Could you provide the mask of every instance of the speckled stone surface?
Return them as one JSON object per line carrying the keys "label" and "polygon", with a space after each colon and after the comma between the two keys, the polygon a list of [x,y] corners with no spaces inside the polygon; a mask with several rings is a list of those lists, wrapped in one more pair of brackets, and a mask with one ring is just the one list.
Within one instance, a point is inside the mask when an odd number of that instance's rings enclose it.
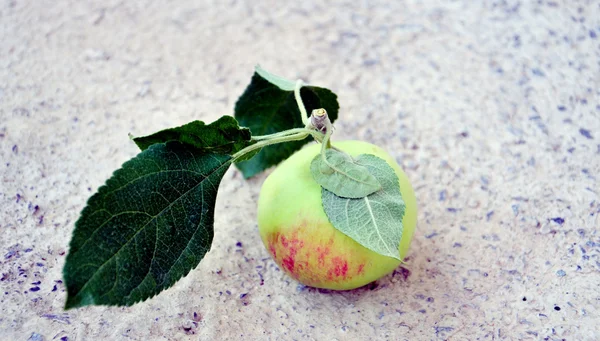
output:
{"label": "speckled stone surface", "polygon": [[[600,340],[600,298],[600,7],[598,1],[352,1],[338,2],[304,1],[293,6],[277,1],[179,1],[174,3],[121,1],[7,1],[0,2],[0,340],[550,340]],[[258,236],[255,209],[260,186],[267,173],[246,182],[234,168],[226,174],[217,201],[214,245],[204,262],[171,289],[150,300],[128,308],[94,307],[64,311],[65,291],[61,273],[73,226],[88,197],[123,163],[138,152],[126,134],[141,135],[196,119],[210,121],[233,111],[234,102],[248,84],[255,63],[289,78],[301,78],[337,92],[341,106],[335,139],[360,139],[378,144],[394,155],[413,183],[419,203],[418,229],[406,265],[368,287],[346,292],[332,292],[303,287],[281,272],[269,257]]]}

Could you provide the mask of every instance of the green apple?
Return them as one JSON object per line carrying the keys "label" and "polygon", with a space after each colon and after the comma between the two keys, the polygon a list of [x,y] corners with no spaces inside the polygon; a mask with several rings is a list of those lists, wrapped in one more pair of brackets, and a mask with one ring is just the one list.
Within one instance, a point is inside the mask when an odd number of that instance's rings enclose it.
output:
{"label": "green apple", "polygon": [[[308,286],[338,290],[349,290],[368,284],[391,272],[401,264],[400,260],[379,254],[366,248],[333,227],[323,209],[321,199],[321,187],[313,178],[310,171],[311,160],[320,152],[321,145],[314,144],[299,151],[283,162],[268,176],[262,187],[258,204],[258,225],[261,238],[266,248],[278,265],[293,278]],[[416,225],[416,199],[412,188],[406,175],[389,154],[377,146],[362,141],[341,141],[333,145],[354,157],[360,154],[372,154],[385,160],[395,171],[399,179],[400,192],[406,205],[405,214],[403,218],[403,232],[399,247],[400,255],[402,259],[406,256]]]}

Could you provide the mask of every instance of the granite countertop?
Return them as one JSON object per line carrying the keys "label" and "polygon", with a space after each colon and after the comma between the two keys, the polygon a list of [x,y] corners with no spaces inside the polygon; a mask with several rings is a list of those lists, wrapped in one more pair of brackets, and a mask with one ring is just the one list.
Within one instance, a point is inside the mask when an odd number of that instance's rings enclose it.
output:
{"label": "granite countertop", "polygon": [[[600,340],[600,185],[600,8],[595,1],[391,1],[333,2],[304,1],[300,3],[237,1],[228,2],[180,1],[175,3],[119,1],[5,1],[0,4],[0,331],[3,340],[437,340]],[[233,168],[227,172],[217,199],[214,246],[200,265],[171,289],[132,307],[92,307],[63,311],[66,296],[62,272],[73,226],[88,198],[124,162],[138,153],[126,134],[142,135],[197,119],[209,122],[232,112],[236,99],[248,84],[255,64],[289,78],[300,78],[336,91],[341,107],[335,139],[360,139],[379,145],[392,154],[413,182],[419,206],[417,231],[406,264],[370,286],[339,293],[302,286],[280,271],[263,247],[256,227],[256,200],[267,173],[247,181]]]}

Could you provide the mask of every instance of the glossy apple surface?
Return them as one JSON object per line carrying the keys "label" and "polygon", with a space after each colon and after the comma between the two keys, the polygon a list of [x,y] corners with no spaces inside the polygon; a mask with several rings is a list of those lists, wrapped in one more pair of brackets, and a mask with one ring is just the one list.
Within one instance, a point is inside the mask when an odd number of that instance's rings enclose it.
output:
{"label": "glossy apple surface", "polygon": [[[283,162],[268,176],[262,187],[258,204],[258,221],[260,236],[266,248],[280,268],[298,281],[308,286],[338,290],[349,290],[365,285],[393,271],[401,262],[396,259],[378,254],[362,246],[332,226],[325,213],[321,201],[321,187],[314,180],[310,172],[310,163],[320,151],[320,145],[314,144],[299,151]],[[403,218],[403,232],[399,248],[402,260],[406,255],[416,226],[416,199],[412,188],[406,175],[389,154],[377,146],[362,141],[342,141],[333,143],[338,148],[353,156],[361,154],[373,154],[385,160],[395,171],[398,176],[401,194],[406,205],[405,214]]]}

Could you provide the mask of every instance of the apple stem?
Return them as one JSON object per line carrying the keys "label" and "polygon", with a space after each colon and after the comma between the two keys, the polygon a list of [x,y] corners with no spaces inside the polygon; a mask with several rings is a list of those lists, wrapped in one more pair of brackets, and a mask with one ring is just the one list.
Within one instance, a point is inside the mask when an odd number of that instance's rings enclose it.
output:
{"label": "apple stem", "polygon": [[321,109],[316,109],[312,111],[310,118],[310,123],[308,127],[306,128],[312,128],[317,130],[323,133],[327,133],[327,122],[329,121],[327,111],[323,108],[319,108]]}
{"label": "apple stem", "polygon": [[328,162],[326,155],[326,149],[331,148],[339,152],[344,154],[350,158],[348,159],[353,159],[350,155],[343,151],[333,146],[330,139],[334,129],[333,125],[330,120],[325,109],[321,108],[312,111],[310,119],[310,128],[315,129],[320,132],[325,134],[322,140],[321,155],[323,162],[332,168],[336,168]]}
{"label": "apple stem", "polygon": [[339,152],[346,154],[346,153],[332,146],[330,138],[333,132],[333,126],[327,115],[325,109],[317,109],[319,110],[314,110],[311,116],[311,121],[320,132],[325,131],[325,135],[322,141],[321,151],[321,155],[323,162],[332,168],[336,168],[329,163],[326,157],[326,149],[330,148],[334,149]]}

